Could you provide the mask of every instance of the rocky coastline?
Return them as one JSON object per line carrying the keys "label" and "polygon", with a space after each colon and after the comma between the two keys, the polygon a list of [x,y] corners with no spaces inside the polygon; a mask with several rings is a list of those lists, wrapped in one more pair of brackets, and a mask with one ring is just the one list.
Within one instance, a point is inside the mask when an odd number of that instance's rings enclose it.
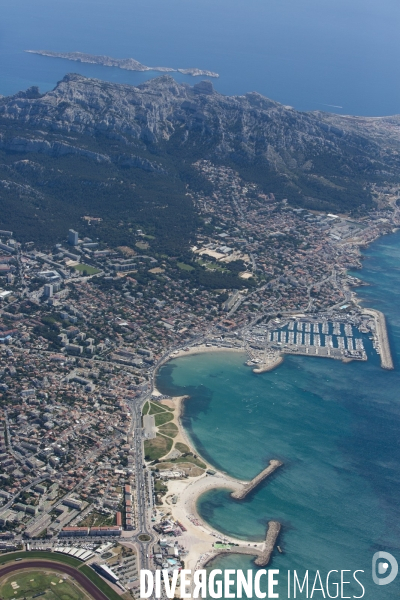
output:
{"label": "rocky coastline", "polygon": [[104,55],[95,55],[79,52],[56,52],[45,50],[25,50],[28,53],[55,58],[59,58],[77,62],[101,65],[101,66],[114,67],[130,71],[146,72],[147,71],[155,71],[164,73],[177,72],[195,77],[201,76],[206,77],[218,78],[219,74],[211,71],[194,68],[177,69],[169,67],[153,67],[147,66],[132,58],[120,59],[111,57]]}

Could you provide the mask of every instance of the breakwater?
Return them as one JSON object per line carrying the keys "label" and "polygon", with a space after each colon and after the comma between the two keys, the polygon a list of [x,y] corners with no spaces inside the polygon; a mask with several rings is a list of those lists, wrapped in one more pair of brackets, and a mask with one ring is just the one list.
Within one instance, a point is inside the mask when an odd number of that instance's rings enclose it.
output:
{"label": "breakwater", "polygon": [[265,543],[260,555],[255,559],[255,565],[263,567],[267,565],[269,562],[281,529],[281,524],[277,521],[269,521],[267,533]]}
{"label": "breakwater", "polygon": [[272,554],[276,546],[277,540],[281,531],[281,523],[274,520],[269,521],[264,544],[260,547],[255,547],[249,544],[238,544],[229,548],[215,550],[206,556],[201,563],[201,569],[210,562],[223,555],[234,554],[246,555],[256,557],[254,563],[258,567],[264,567],[268,565],[271,559]]}
{"label": "breakwater", "polygon": [[269,461],[269,466],[262,471],[248,483],[244,484],[242,489],[235,491],[231,493],[231,497],[237,500],[242,500],[254,489],[265,479],[269,476],[278,468],[284,464],[280,461],[274,459]]}
{"label": "breakwater", "polygon": [[385,316],[381,311],[374,309],[364,308],[362,313],[372,316],[375,322],[375,329],[374,336],[376,344],[376,348],[380,355],[381,367],[388,370],[393,370],[394,368],[390,347],[387,329]]}

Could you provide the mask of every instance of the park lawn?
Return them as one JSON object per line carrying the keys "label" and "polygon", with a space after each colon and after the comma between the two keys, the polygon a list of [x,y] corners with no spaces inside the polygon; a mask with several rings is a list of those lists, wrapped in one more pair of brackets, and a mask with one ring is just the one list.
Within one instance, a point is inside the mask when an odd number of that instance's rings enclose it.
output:
{"label": "park lawn", "polygon": [[226,269],[215,263],[208,262],[204,261],[199,261],[199,264],[209,270],[215,271],[226,272],[229,270],[227,269]]}
{"label": "park lawn", "polygon": [[166,413],[159,413],[155,415],[155,425],[158,427],[173,420],[174,418],[173,414],[169,412],[164,412]]}
{"label": "park lawn", "polygon": [[177,450],[183,454],[190,453],[190,449],[186,444],[179,442],[178,441],[175,445],[176,450]]}
{"label": "park lawn", "polygon": [[193,271],[194,269],[194,267],[185,263],[181,262],[177,262],[177,265],[179,269],[186,271]]}
{"label": "park lawn", "polygon": [[86,264],[82,263],[75,266],[74,265],[74,269],[80,272],[82,272],[86,271],[87,275],[93,275],[100,272],[99,269],[96,268]]}
{"label": "park lawn", "polygon": [[9,600],[12,598],[31,598],[35,595],[45,593],[46,600],[87,600],[86,594],[78,586],[73,584],[70,580],[63,580],[63,574],[56,575],[56,566],[54,573],[46,569],[45,572],[35,569],[9,574],[0,581],[0,597],[4,600]]}
{"label": "park lawn", "polygon": [[155,438],[148,440],[144,440],[144,445],[145,459],[149,461],[157,460],[161,458],[169,453],[171,449],[173,444],[173,440],[158,433]]}
{"label": "park lawn", "polygon": [[151,402],[149,403],[150,407],[148,413],[150,415],[166,412],[166,409],[157,404]]}
{"label": "park lawn", "polygon": [[146,416],[148,412],[150,407],[148,402],[147,400],[143,408],[142,413],[143,417],[145,414]]}
{"label": "park lawn", "polygon": [[150,415],[159,413],[164,412],[173,412],[174,409],[168,407],[164,405],[157,404],[152,402],[150,402],[150,408],[148,414]]}
{"label": "park lawn", "polygon": [[159,431],[163,434],[168,436],[169,437],[175,438],[178,434],[178,427],[173,423],[167,423],[159,427]]}
{"label": "park lawn", "polygon": [[154,488],[156,492],[160,492],[164,493],[168,491],[168,486],[163,482],[159,479],[157,479],[154,484]]}

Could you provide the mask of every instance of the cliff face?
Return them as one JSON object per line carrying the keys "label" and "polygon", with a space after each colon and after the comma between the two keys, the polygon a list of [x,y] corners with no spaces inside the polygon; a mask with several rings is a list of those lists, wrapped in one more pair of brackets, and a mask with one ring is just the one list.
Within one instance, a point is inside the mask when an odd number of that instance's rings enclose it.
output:
{"label": "cliff face", "polygon": [[0,99],[0,117],[4,123],[26,124],[53,132],[93,134],[121,134],[127,138],[154,144],[163,144],[173,136],[177,136],[180,144],[190,146],[193,137],[199,143],[213,139],[213,147],[209,149],[210,156],[248,161],[261,158],[277,170],[310,169],[308,155],[320,152],[339,156],[343,153],[355,154],[348,159],[361,167],[374,164],[376,160],[383,160],[397,171],[399,166],[398,155],[400,148],[400,117],[377,118],[343,117],[326,113],[301,113],[266,98],[257,93],[249,93],[244,96],[226,97],[214,91],[211,82],[201,82],[192,87],[176,83],[171,76],[163,76],[136,87],[112,84],[97,80],[91,80],[79,75],[67,75],[53,90],[43,95],[33,94],[32,89],[12,97]]}
{"label": "cliff face", "polygon": [[[123,217],[131,220],[133,210],[149,223],[156,218],[153,204],[158,202],[164,212],[160,223],[175,227],[179,206],[189,220],[185,226],[189,231],[194,225],[193,212],[184,190],[199,180],[191,163],[203,158],[234,167],[244,179],[257,183],[267,192],[298,206],[355,213],[373,205],[369,189],[373,183],[398,182],[400,178],[400,117],[374,118],[344,117],[320,112],[302,113],[254,93],[233,97],[224,96],[216,92],[210,82],[204,81],[192,86],[177,83],[170,75],[154,79],[137,87],[113,84],[70,73],[51,91],[41,95],[36,87],[9,97],[0,98],[0,180],[7,183],[7,190],[25,189],[24,195],[0,196],[4,216],[0,218],[2,226],[9,229],[17,203],[22,217],[37,212],[27,190],[46,199],[47,207],[59,206],[64,216],[60,228],[73,214],[75,220],[89,210],[112,220],[118,206]],[[37,164],[34,170],[16,168],[23,157]],[[35,238],[38,225],[29,217],[30,237]],[[40,215],[47,230],[45,210]],[[185,237],[181,224],[180,235]]]}

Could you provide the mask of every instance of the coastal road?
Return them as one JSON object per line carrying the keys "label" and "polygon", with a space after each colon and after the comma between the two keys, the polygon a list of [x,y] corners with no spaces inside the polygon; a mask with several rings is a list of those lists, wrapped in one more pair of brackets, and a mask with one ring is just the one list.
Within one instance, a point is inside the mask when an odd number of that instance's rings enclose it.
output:
{"label": "coastal road", "polygon": [[[151,569],[151,561],[150,556],[152,553],[151,548],[153,540],[153,536],[149,518],[149,505],[147,497],[149,490],[146,474],[148,470],[144,467],[144,455],[141,420],[142,405],[151,395],[150,393],[136,402],[129,401],[132,417],[132,427],[131,432],[133,433],[132,446],[135,452],[136,495],[137,515],[137,527],[138,533],[136,537],[139,551],[141,569]],[[140,534],[149,536],[149,541],[143,541],[139,539]]]}
{"label": "coastal road", "polygon": [[82,573],[77,569],[62,563],[54,562],[47,560],[23,560],[0,568],[0,578],[10,573],[19,572],[23,569],[39,569],[42,571],[45,569],[50,569],[55,571],[64,573],[70,576],[95,600],[109,600],[107,596],[93,583]]}

